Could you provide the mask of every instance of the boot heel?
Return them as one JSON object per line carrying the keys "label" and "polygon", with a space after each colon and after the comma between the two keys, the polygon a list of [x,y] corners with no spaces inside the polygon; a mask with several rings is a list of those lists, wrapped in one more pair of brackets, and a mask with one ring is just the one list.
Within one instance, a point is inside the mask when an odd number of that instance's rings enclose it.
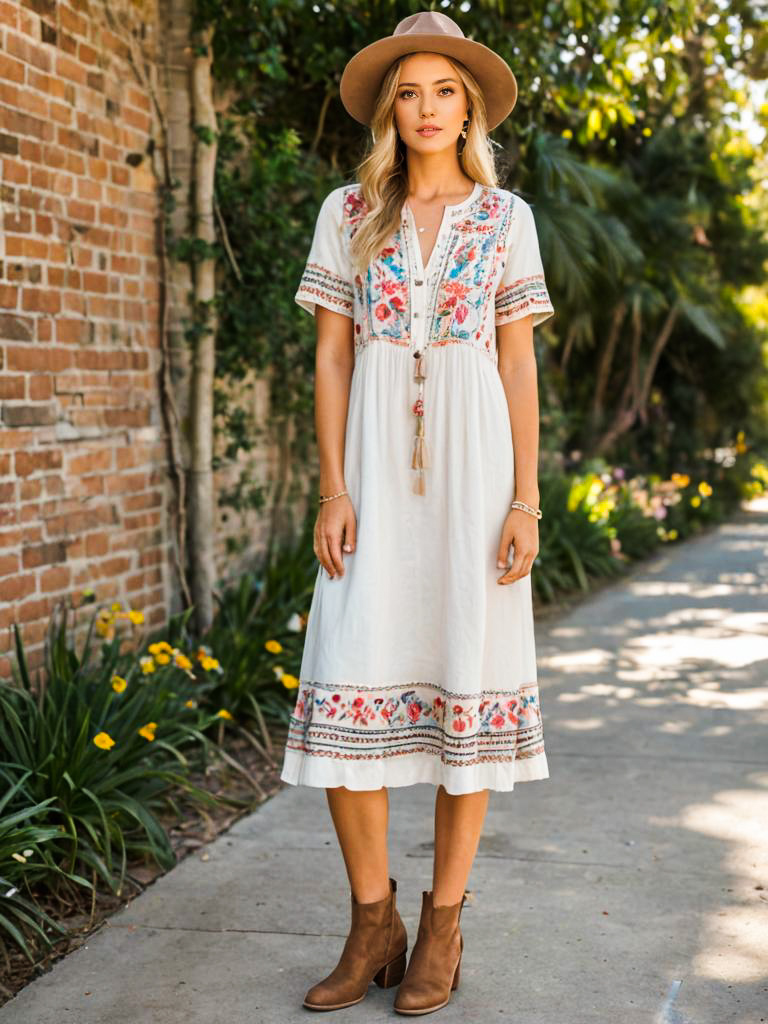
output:
{"label": "boot heel", "polygon": [[455,990],[458,987],[460,979],[460,969],[464,943],[463,942],[463,934],[460,938],[460,955],[455,972],[451,987],[451,991]]}
{"label": "boot heel", "polygon": [[379,987],[386,988],[399,984],[404,976],[406,968],[406,949],[400,955],[389,963],[383,966],[374,977],[374,981]]}
{"label": "boot heel", "polygon": [[461,960],[459,960],[455,972],[451,987],[451,990],[454,990],[458,987],[460,979],[460,970]]}

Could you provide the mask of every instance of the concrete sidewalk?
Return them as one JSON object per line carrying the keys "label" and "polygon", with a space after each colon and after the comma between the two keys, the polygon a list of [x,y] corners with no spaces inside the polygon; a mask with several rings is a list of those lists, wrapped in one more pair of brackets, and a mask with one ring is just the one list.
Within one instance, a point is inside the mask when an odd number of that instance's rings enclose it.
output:
{"label": "concrete sidewalk", "polygon": [[[564,616],[537,626],[540,688],[551,779],[518,784],[512,793],[493,793],[462,916],[465,948],[459,989],[434,1019],[465,1024],[757,1024],[768,1015],[768,504],[756,501],[735,520],[677,548],[665,549],[620,583],[609,586]],[[346,877],[322,789],[289,787],[207,847],[208,862],[193,854],[105,924],[90,940],[0,1009],[0,1024],[289,1024],[313,1018],[300,1004],[307,988],[331,971],[343,946],[349,912]],[[391,872],[399,881],[399,905],[413,945],[422,890],[431,886],[433,787],[422,784],[391,790]],[[403,1020],[391,1007],[395,990],[372,987],[365,1002],[338,1012],[339,1020],[368,1022]]]}

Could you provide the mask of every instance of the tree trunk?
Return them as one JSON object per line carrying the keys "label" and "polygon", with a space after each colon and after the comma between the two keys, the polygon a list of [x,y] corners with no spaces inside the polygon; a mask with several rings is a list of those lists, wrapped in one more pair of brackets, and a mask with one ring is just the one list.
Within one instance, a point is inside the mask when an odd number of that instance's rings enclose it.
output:
{"label": "tree trunk", "polygon": [[618,340],[627,309],[627,302],[622,298],[614,308],[607,339],[598,360],[594,393],[587,433],[587,441],[585,447],[589,450],[599,429],[601,428],[604,418],[605,399]]}
{"label": "tree trunk", "polygon": [[646,408],[654,375],[660,357],[670,337],[680,310],[676,300],[670,308],[660,331],[656,338],[641,381],[640,377],[639,354],[641,333],[639,312],[634,318],[634,332],[631,363],[625,387],[612,424],[602,436],[595,447],[594,454],[604,455],[622,435],[631,429],[639,415],[644,423],[646,422]]}
{"label": "tree trunk", "polygon": [[[195,339],[191,402],[190,473],[190,557],[195,620],[200,636],[209,628],[213,617],[215,501],[212,464],[213,446],[213,398],[217,320],[213,304],[216,292],[215,261],[211,255],[204,255],[194,265],[194,306],[198,328]],[[215,242],[214,181],[217,150],[217,122],[213,103],[212,48],[213,26],[206,26],[194,41],[196,53],[193,68],[193,115],[196,132],[194,167],[195,238],[209,246]]]}

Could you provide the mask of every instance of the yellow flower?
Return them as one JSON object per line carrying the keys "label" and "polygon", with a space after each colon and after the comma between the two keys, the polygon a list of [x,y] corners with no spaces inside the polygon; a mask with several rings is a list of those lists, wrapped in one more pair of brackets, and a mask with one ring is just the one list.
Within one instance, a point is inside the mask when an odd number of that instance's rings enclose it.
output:
{"label": "yellow flower", "polygon": [[737,453],[742,454],[747,451],[747,445],[742,441],[738,441],[735,447]]}
{"label": "yellow flower", "polygon": [[281,678],[281,680],[286,689],[293,689],[299,686],[299,681],[297,677],[288,673],[284,673]]}
{"label": "yellow flower", "polygon": [[113,746],[115,742],[107,733],[102,731],[94,736],[93,741],[95,745],[101,749],[109,749]]}
{"label": "yellow flower", "polygon": [[218,711],[216,716],[231,720],[233,720],[233,717],[228,710],[222,708]]}
{"label": "yellow flower", "polygon": [[217,659],[206,655],[200,660],[202,666],[205,671],[216,669],[220,667]]}
{"label": "yellow flower", "polygon": [[140,664],[142,671],[145,675],[151,673],[155,672],[155,663],[152,657],[145,656],[140,659]]}
{"label": "yellow flower", "polygon": [[129,619],[134,625],[138,625],[144,623],[144,616],[142,612],[137,610],[129,610],[128,615]]}
{"label": "yellow flower", "polygon": [[561,136],[565,138],[571,138],[573,137],[573,133],[571,129],[567,128],[566,128],[561,132]]}
{"label": "yellow flower", "polygon": [[690,482],[690,478],[687,474],[677,473],[673,473],[671,476],[671,480],[681,489],[687,487]]}
{"label": "yellow flower", "polygon": [[114,628],[109,621],[100,619],[95,622],[95,630],[103,637],[111,640],[114,635]]}
{"label": "yellow flower", "polygon": [[691,497],[690,502],[691,506],[698,507],[701,503],[701,498],[698,494]]}
{"label": "yellow flower", "polygon": [[169,655],[163,651],[159,651],[155,656],[155,660],[158,665],[164,665],[169,663],[171,659]]}
{"label": "yellow flower", "polygon": [[157,722],[151,722],[137,730],[141,736],[149,741],[153,741],[155,738],[155,731],[157,727]]}
{"label": "yellow flower", "polygon": [[743,443],[745,440],[745,434],[744,430],[739,430],[736,439],[738,443]]}
{"label": "yellow flower", "polygon": [[120,693],[124,692],[127,686],[127,681],[123,678],[118,675],[113,675],[111,681],[112,687],[115,692]]}
{"label": "yellow flower", "polygon": [[712,488],[707,482],[703,481],[698,484],[698,490],[700,494],[706,497],[710,496],[713,492]]}
{"label": "yellow flower", "polygon": [[280,653],[283,649],[282,644],[276,640],[268,640],[265,644],[266,649],[272,653]]}
{"label": "yellow flower", "polygon": [[192,663],[188,657],[181,652],[177,652],[174,657],[174,663],[179,667],[183,669],[189,669],[192,667]]}
{"label": "yellow flower", "polygon": [[197,701],[190,699],[185,702],[185,707],[188,708],[196,708],[197,706]]}
{"label": "yellow flower", "polygon": [[170,653],[173,649],[170,644],[165,641],[161,641],[150,644],[148,648],[150,654],[155,655],[155,656],[160,653]]}
{"label": "yellow flower", "polygon": [[121,603],[119,602],[114,602],[111,606],[111,610],[114,612],[120,611],[122,607]]}
{"label": "yellow flower", "polygon": [[668,531],[668,539],[673,540],[677,539],[678,533],[677,529],[673,528]]}

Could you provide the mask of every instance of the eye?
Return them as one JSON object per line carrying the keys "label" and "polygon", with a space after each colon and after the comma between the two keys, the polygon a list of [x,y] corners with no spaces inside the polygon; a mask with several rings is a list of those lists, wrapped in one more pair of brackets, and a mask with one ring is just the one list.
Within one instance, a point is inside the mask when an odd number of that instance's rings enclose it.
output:
{"label": "eye", "polygon": [[413,90],[407,89],[405,90],[399,94],[399,99],[404,99],[408,93],[413,93]]}
{"label": "eye", "polygon": [[447,90],[450,94],[451,94],[455,93],[453,88],[449,86],[445,86],[439,91],[442,92]]}

